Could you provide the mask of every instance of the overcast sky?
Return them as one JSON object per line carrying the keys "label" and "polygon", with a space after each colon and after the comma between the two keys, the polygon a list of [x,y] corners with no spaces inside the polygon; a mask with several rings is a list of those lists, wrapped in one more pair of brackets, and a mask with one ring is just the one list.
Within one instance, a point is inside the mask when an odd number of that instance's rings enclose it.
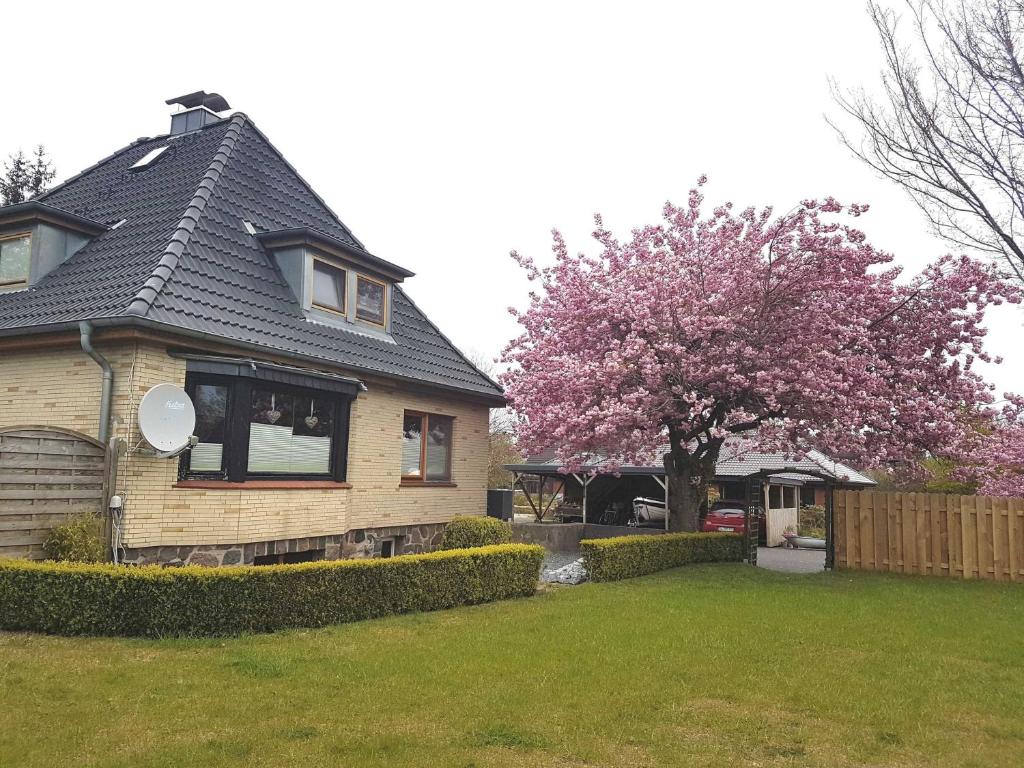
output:
{"label": "overcast sky", "polygon": [[[527,283],[507,254],[512,249],[548,258],[551,227],[561,228],[573,249],[591,249],[592,213],[599,211],[617,233],[657,219],[665,199],[681,202],[699,174],[709,174],[708,200],[789,208],[801,199],[831,194],[843,201],[869,202],[873,211],[859,222],[875,244],[913,271],[949,248],[929,235],[921,215],[901,190],[871,172],[842,149],[822,115],[833,110],[826,78],[875,87],[880,66],[878,44],[860,0],[724,3],[402,3],[176,3],[169,5],[90,3],[19,3],[4,8],[4,28],[27,33],[5,35],[4,59],[20,64],[5,80],[5,111],[0,123],[0,154],[44,142],[64,179],[136,138],[167,132],[170,97],[201,89],[218,92],[251,117],[372,252],[418,273],[405,283],[408,293],[461,349],[494,357],[517,328],[505,308],[524,305]],[[1008,362],[984,372],[1001,390],[1023,390],[1020,343],[1024,313],[1010,307],[990,315],[990,349]]]}

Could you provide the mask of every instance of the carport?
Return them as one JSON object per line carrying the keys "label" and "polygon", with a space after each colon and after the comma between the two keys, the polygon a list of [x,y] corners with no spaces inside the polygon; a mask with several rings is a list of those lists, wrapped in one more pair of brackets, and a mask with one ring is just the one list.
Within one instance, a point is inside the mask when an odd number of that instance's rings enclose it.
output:
{"label": "carport", "polygon": [[[863,488],[875,485],[874,481],[853,469],[817,451],[809,451],[799,460],[777,452],[763,452],[726,442],[711,483],[718,486],[722,498],[743,502],[749,518],[764,509],[766,524],[765,537],[767,545],[776,546],[783,542],[782,533],[787,527],[796,528],[802,490],[814,488],[817,499],[823,497],[826,514],[827,568],[832,564],[832,495],[835,488]],[[559,518],[591,524],[602,522],[610,505],[623,503],[637,497],[658,498],[668,507],[668,491],[664,467],[659,457],[646,466],[624,466],[614,473],[600,470],[597,462],[583,466],[576,472],[562,472],[559,461],[551,454],[504,466],[514,475],[513,487],[522,490],[537,520],[545,520],[551,512],[558,492],[563,494],[563,502],[558,509]],[[528,477],[538,477],[539,494],[532,493],[523,480]],[[545,498],[544,491],[546,484],[556,490]],[[750,531],[756,522],[747,526]],[[667,514],[664,527],[668,528]]]}
{"label": "carport", "polygon": [[[553,460],[504,465],[513,475],[513,489],[520,489],[538,520],[543,520],[548,516],[558,493],[562,493],[565,501],[572,507],[578,508],[578,515],[561,513],[561,517],[578,517],[583,524],[598,522],[611,504],[619,504],[637,497],[658,498],[668,507],[668,490],[663,467],[621,467],[617,473],[601,472],[594,466],[583,467],[580,472],[570,473],[561,472],[557,463]],[[532,493],[524,479],[530,476],[537,477],[537,494]],[[555,488],[545,501],[544,487],[550,485],[553,479]]]}

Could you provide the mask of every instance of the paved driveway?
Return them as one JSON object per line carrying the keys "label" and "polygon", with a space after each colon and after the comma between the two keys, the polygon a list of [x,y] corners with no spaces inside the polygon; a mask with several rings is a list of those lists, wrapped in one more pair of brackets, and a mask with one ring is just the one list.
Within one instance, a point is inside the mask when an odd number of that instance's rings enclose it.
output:
{"label": "paved driveway", "polygon": [[824,569],[825,555],[825,550],[791,549],[780,547],[758,547],[758,566],[771,570],[794,573],[811,573],[820,572]]}

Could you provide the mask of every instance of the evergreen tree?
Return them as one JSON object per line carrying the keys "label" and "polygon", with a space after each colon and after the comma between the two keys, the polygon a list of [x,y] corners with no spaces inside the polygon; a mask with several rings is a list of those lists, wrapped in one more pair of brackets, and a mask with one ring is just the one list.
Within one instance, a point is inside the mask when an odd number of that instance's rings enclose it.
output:
{"label": "evergreen tree", "polygon": [[56,176],[56,170],[48,157],[44,146],[41,144],[36,146],[30,171],[29,198],[34,198],[45,191]]}
{"label": "evergreen tree", "polygon": [[9,205],[27,201],[46,191],[49,184],[55,178],[56,170],[48,157],[44,146],[39,144],[30,159],[21,149],[10,155],[4,166],[3,173],[0,177],[0,199],[3,205]]}

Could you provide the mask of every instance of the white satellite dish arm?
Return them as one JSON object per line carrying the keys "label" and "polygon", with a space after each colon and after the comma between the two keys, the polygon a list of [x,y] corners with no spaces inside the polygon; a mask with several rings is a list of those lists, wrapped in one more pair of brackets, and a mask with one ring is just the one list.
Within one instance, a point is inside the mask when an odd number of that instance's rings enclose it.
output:
{"label": "white satellite dish arm", "polygon": [[169,451],[160,451],[150,447],[146,447],[138,448],[135,453],[142,456],[161,458],[173,458],[179,456],[186,451],[191,449],[199,442],[199,438],[195,435],[190,435],[186,444],[175,450]]}

